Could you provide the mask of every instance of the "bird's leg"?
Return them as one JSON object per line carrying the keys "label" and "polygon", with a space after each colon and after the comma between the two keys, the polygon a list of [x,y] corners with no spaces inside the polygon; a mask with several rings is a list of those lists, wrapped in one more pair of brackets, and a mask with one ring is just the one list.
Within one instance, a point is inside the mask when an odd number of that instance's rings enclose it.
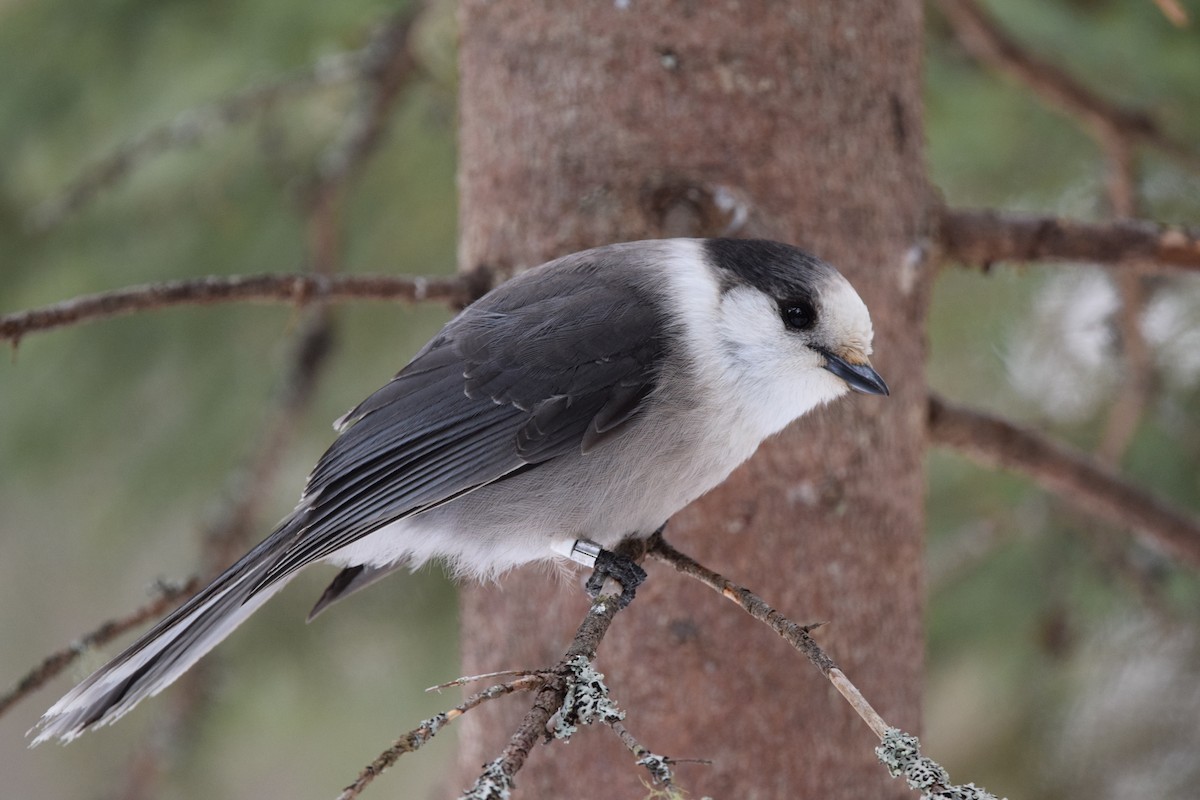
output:
{"label": "bird's leg", "polygon": [[[646,573],[636,561],[645,554],[649,539],[626,539],[613,551],[607,550],[588,540],[579,539],[574,542],[569,556],[574,560],[594,569],[593,573],[585,585],[586,592],[594,598],[599,595],[606,579],[612,579],[621,585],[622,592],[618,599],[618,607],[623,608],[631,602],[635,595],[637,587],[647,578]],[[665,523],[649,538],[659,537],[665,527]]]}

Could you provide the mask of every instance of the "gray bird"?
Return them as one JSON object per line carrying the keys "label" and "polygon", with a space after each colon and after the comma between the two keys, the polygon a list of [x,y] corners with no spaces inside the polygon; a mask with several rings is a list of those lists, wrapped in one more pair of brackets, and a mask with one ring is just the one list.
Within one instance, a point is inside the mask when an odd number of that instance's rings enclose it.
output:
{"label": "gray bird", "polygon": [[888,388],[869,363],[873,333],[867,307],[835,268],[791,246],[762,240],[676,239],[614,244],[567,256],[521,273],[454,317],[392,380],[335,423],[340,435],[311,472],[299,503],[268,537],[109,663],[84,680],[47,711],[32,732],[35,744],[52,739],[70,741],[86,730],[116,721],[144,698],[164,689],[307,566],[319,560],[343,567],[311,614],[401,567],[413,567],[440,558],[459,576],[489,579],[517,565],[545,559],[601,561],[610,567],[630,597],[639,575],[615,569],[610,550],[626,537],[648,537],[680,509],[725,479],[762,441],[811,409],[851,391],[887,395]]}

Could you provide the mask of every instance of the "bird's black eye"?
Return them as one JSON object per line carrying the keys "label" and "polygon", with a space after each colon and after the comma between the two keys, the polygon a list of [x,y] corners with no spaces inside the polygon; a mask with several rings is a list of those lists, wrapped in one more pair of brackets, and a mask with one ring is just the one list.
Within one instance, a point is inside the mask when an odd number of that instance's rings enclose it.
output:
{"label": "bird's black eye", "polygon": [[806,300],[794,300],[781,303],[781,315],[784,322],[787,327],[794,330],[809,330],[816,322],[816,310],[812,303]]}

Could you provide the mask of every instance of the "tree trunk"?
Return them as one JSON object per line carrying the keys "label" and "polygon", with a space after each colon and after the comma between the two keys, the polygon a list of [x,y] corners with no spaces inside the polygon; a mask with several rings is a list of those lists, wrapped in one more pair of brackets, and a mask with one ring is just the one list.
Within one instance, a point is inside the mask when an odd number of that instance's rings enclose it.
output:
{"label": "tree trunk", "polygon": [[[892,386],[891,398],[851,396],[802,420],[768,444],[722,486],[671,520],[666,538],[713,568],[749,586],[798,621],[829,621],[817,638],[888,720],[909,730],[918,729],[922,667],[922,456],[925,406],[924,329],[928,277],[918,253],[925,203],[920,96],[921,4],[916,0],[657,2],[641,0],[464,0],[461,4],[461,267],[521,270],[561,254],[608,242],[666,236],[753,235],[796,243],[839,266],[864,297],[876,323],[876,366]],[[680,766],[676,777],[695,796],[773,798],[863,798],[907,795],[873,758],[874,737],[820,675],[772,634],[719,597],[652,562],[648,581],[611,629],[598,661],[634,735],[657,754],[714,760],[712,766]],[[500,586],[466,587],[462,601],[464,673],[545,666],[556,662],[587,606],[579,585],[534,568],[509,574]],[[644,773],[606,728],[536,751],[517,779],[518,798],[641,797]],[[525,708],[509,698],[472,712],[464,721],[458,779],[464,788],[502,748]]]}

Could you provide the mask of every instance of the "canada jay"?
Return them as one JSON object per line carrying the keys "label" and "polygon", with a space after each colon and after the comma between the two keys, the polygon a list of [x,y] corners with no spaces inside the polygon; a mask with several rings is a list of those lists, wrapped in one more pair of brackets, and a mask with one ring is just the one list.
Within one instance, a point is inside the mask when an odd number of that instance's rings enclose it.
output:
{"label": "canada jay", "polygon": [[[648,537],[680,509],[722,481],[767,438],[814,407],[852,391],[887,395],[887,386],[869,364],[873,331],[866,306],[835,268],[791,246],[768,241],[675,239],[615,244],[567,256],[516,276],[474,303],[446,325],[397,376],[336,422],[340,435],[312,470],[298,505],[269,536],[178,609],[58,701],[37,723],[35,742],[73,739],[89,728],[111,723],[176,679],[305,567],[321,560],[343,568],[313,609],[313,614],[395,569],[442,558],[460,576],[493,577],[517,565],[544,559],[602,560],[625,537]],[[639,576],[615,573],[629,598]]]}

